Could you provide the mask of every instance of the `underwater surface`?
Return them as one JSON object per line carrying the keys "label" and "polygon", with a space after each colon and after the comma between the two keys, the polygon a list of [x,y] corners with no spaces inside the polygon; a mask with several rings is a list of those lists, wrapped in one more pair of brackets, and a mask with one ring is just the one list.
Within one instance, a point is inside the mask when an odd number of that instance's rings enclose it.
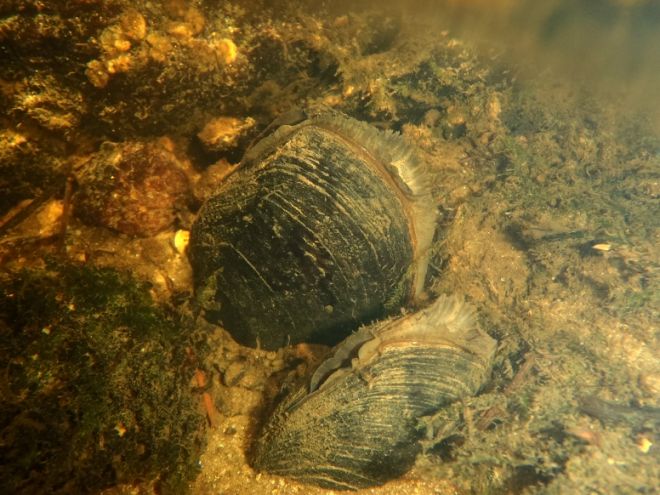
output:
{"label": "underwater surface", "polygon": [[5,493],[322,494],[351,489],[370,494],[652,494],[660,478],[660,351],[660,90],[660,4],[652,0],[458,0],[403,2],[359,2],[164,0],[0,1],[0,492]]}

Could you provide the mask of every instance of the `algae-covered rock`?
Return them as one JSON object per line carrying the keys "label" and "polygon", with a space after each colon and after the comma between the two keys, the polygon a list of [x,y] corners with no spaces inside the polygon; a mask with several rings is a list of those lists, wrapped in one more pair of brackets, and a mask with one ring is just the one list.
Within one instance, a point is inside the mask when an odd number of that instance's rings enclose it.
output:
{"label": "algae-covered rock", "polygon": [[197,410],[198,402],[188,384],[194,370],[182,325],[154,305],[145,287],[112,270],[73,265],[59,267],[28,271],[0,280],[0,360],[3,364],[0,410],[0,485],[1,493],[90,493],[116,484],[159,479],[165,492],[179,493],[195,472],[197,457],[202,447],[203,416]]}
{"label": "algae-covered rock", "polygon": [[76,212],[86,223],[104,226],[129,235],[148,236],[156,234],[170,227],[175,221],[177,212],[185,202],[188,189],[188,180],[182,165],[172,151],[171,143],[167,139],[144,142],[132,141],[114,144],[105,142],[87,165],[78,178],[80,189],[75,199]]}

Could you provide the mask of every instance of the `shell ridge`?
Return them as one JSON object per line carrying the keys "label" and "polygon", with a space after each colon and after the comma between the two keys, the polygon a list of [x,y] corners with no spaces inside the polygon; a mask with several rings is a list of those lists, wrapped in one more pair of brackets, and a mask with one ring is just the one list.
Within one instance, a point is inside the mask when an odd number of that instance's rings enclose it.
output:
{"label": "shell ridge", "polygon": [[[333,261],[339,272],[339,275],[347,282],[350,280],[343,270],[341,265],[333,254],[332,250],[328,248],[322,240],[315,236],[313,230],[311,229],[298,217],[288,210],[282,205],[274,201],[270,198],[266,198],[264,199],[277,207],[285,214],[309,233],[310,233],[319,244],[330,257]],[[274,192],[272,195],[280,198],[282,202],[299,211],[297,207],[284,199],[278,192]]]}
{"label": "shell ridge", "polygon": [[227,247],[233,250],[250,268],[257,276],[261,281],[271,292],[275,292],[271,285],[269,284],[260,272],[251,261],[247,258],[245,254],[240,251],[237,247],[232,244],[228,242],[223,241],[218,243],[218,245]]}
{"label": "shell ridge", "polygon": [[383,353],[386,348],[416,345],[420,347],[431,345],[446,349],[459,348],[470,355],[479,357],[488,352],[488,347],[479,350],[482,339],[487,344],[494,340],[477,328],[474,308],[456,296],[446,296],[442,295],[427,309],[418,314],[407,315],[398,320],[389,320],[390,322],[414,319],[416,324],[407,326],[384,324],[375,329],[363,327],[336,347],[332,355],[319,365],[312,375],[309,386],[310,393],[322,388],[330,382],[339,379],[349,372],[359,372],[372,360]]}
{"label": "shell ridge", "polygon": [[260,158],[266,155],[271,149],[280,147],[286,144],[286,140],[299,128],[300,124],[296,125],[281,125],[270,134],[251,146],[245,153],[237,167],[232,170],[231,175],[235,175],[237,170],[247,168],[258,162]]}
{"label": "shell ridge", "polygon": [[340,481],[341,478],[336,477],[333,473],[342,473],[349,474],[351,478],[355,478],[356,476],[354,472],[350,472],[346,470],[328,469],[318,468],[323,473],[329,473],[325,476],[322,476],[321,473],[315,473],[308,477],[302,477],[299,479],[324,487],[342,490],[355,490],[372,482],[372,478],[363,477],[359,478],[365,482],[362,484],[351,482],[351,480],[344,480]]}
{"label": "shell ridge", "polygon": [[[329,200],[334,200],[334,205],[344,216],[347,222],[349,222],[357,227],[360,227],[354,221],[355,212],[350,212],[350,201],[344,192],[336,191],[334,197],[326,191],[321,189],[306,178],[300,178],[316,189],[319,193]],[[379,253],[369,236],[367,230],[363,228],[359,228],[356,232],[361,234],[364,244],[368,246],[372,256],[378,262],[380,262],[380,258]],[[362,286],[364,292],[368,290],[364,285],[364,281],[360,276],[356,279]],[[336,259],[332,258],[341,270],[341,266]],[[320,179],[317,175],[318,182],[323,182],[323,179]]]}
{"label": "shell ridge", "polygon": [[334,372],[346,366],[346,362],[350,360],[359,349],[362,344],[373,337],[372,328],[366,325],[350,335],[334,348],[331,355],[322,362],[315,370],[310,380],[309,389],[310,393],[318,389],[330,376]]}
{"label": "shell ridge", "polygon": [[[283,141],[294,132],[306,126],[318,126],[345,136],[351,136],[353,141],[357,143],[363,143],[362,147],[381,161],[387,164],[393,164],[406,165],[402,168],[394,166],[394,170],[398,172],[409,169],[411,173],[408,177],[400,177],[411,193],[415,195],[426,192],[430,192],[430,187],[422,181],[418,184],[414,181],[407,180],[416,176],[424,177],[429,175],[428,165],[419,159],[414,146],[406,142],[400,133],[388,129],[381,130],[374,127],[366,122],[355,119],[326,106],[319,105],[307,110],[308,119],[293,125],[281,125],[271,134],[257,144],[267,144],[259,147],[265,149],[273,146],[275,142]],[[270,142],[264,143],[268,138],[273,138]]]}
{"label": "shell ridge", "polygon": [[395,321],[401,323],[397,325],[384,325],[374,330],[374,336],[380,339],[377,346],[369,340],[359,342],[362,348],[358,355],[361,361],[372,358],[377,350],[382,351],[386,346],[416,342],[423,343],[432,341],[440,343],[445,342],[447,346],[454,346],[467,335],[472,337],[476,327],[475,310],[455,296],[446,296],[442,295],[431,306],[416,314],[408,314]]}
{"label": "shell ridge", "polygon": [[411,234],[414,246],[412,282],[412,296],[416,297],[422,293],[426,276],[430,248],[435,231],[436,214],[434,201],[431,192],[430,169],[427,163],[420,158],[413,147],[406,142],[400,134],[390,131],[381,131],[366,123],[335,112],[322,115],[318,115],[298,125],[299,129],[308,126],[315,126],[333,133],[352,146],[359,148],[384,169],[385,173],[408,201],[404,207],[413,211],[408,214],[411,222]]}
{"label": "shell ridge", "polygon": [[464,300],[454,295],[449,296],[441,295],[432,305],[423,311],[421,316],[429,320],[430,325],[437,328],[445,326],[450,333],[458,334],[466,331],[474,327],[476,323],[474,310],[472,306],[464,302]]}
{"label": "shell ridge", "polygon": [[356,120],[339,114],[334,113],[326,116],[319,116],[302,125],[315,125],[321,127],[345,137],[350,138],[351,142],[363,149],[384,165],[392,177],[407,195],[413,197],[422,197],[430,195],[430,186],[428,181],[424,179],[429,177],[429,166],[421,160],[411,145],[407,143],[401,135],[392,131],[382,131],[371,126],[365,122]]}
{"label": "shell ridge", "polygon": [[[346,196],[346,192],[334,187],[325,179],[317,173],[314,174],[315,182],[310,180],[299,172],[309,165],[309,161],[299,157],[293,158],[288,156],[288,160],[296,164],[298,169],[289,172],[289,174],[297,180],[303,182],[316,191],[328,200],[333,202],[334,206],[345,216],[346,222],[359,227],[361,226],[354,221],[356,215],[354,210],[357,205],[351,204],[350,198]],[[373,228],[369,229],[361,228],[358,230],[353,230],[354,233],[358,232],[362,237],[362,244],[368,247],[373,257],[377,263],[381,263],[378,249],[374,245],[369,233]],[[368,290],[362,277],[358,277],[357,280],[362,287],[362,294],[367,293]],[[305,226],[299,219],[294,219],[300,223],[312,235],[316,237],[315,232]],[[360,218],[370,218],[366,211],[365,213],[357,216]],[[341,271],[341,266],[333,255],[336,265]],[[320,186],[323,184],[328,184],[327,190]],[[342,270],[342,275],[348,284],[348,280]],[[281,171],[283,167],[277,167]],[[334,222],[338,225],[341,222]],[[330,194],[329,190],[335,194]],[[302,211],[299,210],[302,217]]]}
{"label": "shell ridge", "polygon": [[[273,288],[258,270],[242,252],[236,247],[232,244],[224,241],[217,244],[220,246],[224,246],[228,247],[238,254],[243,260],[258,277],[265,286],[269,289],[271,293],[275,292]],[[283,307],[283,309],[287,315],[291,325],[295,327],[295,320],[286,307]]]}

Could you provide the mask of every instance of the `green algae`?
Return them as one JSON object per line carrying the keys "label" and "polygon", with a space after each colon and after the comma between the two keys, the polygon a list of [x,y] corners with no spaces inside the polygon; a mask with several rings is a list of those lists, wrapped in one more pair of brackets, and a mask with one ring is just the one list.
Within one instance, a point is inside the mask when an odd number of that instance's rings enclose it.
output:
{"label": "green algae", "polygon": [[198,400],[188,384],[195,367],[186,350],[192,345],[189,324],[155,306],[145,286],[113,270],[67,264],[49,266],[43,270],[28,270],[11,277],[3,276],[0,309],[2,337],[0,359],[5,365],[2,381],[3,399],[0,405],[2,484],[6,493],[88,493],[116,484],[159,479],[165,493],[180,493],[186,483],[196,472],[197,457],[203,445],[204,420],[198,409]]}

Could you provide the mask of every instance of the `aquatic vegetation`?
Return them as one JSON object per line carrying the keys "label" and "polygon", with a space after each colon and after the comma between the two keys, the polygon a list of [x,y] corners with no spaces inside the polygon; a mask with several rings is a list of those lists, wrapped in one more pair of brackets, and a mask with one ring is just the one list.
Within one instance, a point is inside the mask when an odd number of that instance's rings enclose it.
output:
{"label": "aquatic vegetation", "polygon": [[196,458],[203,445],[204,418],[198,412],[198,398],[193,395],[189,383],[196,364],[188,361],[186,347],[192,345],[182,330],[186,323],[169,315],[154,305],[145,287],[126,276],[109,269],[97,269],[72,265],[49,266],[42,270],[29,270],[13,276],[2,275],[0,298],[0,359],[6,366],[2,381],[3,398],[0,404],[0,427],[4,441],[0,449],[2,488],[8,493],[79,493],[96,491],[120,483],[159,479],[164,492],[177,493],[196,472]]}

